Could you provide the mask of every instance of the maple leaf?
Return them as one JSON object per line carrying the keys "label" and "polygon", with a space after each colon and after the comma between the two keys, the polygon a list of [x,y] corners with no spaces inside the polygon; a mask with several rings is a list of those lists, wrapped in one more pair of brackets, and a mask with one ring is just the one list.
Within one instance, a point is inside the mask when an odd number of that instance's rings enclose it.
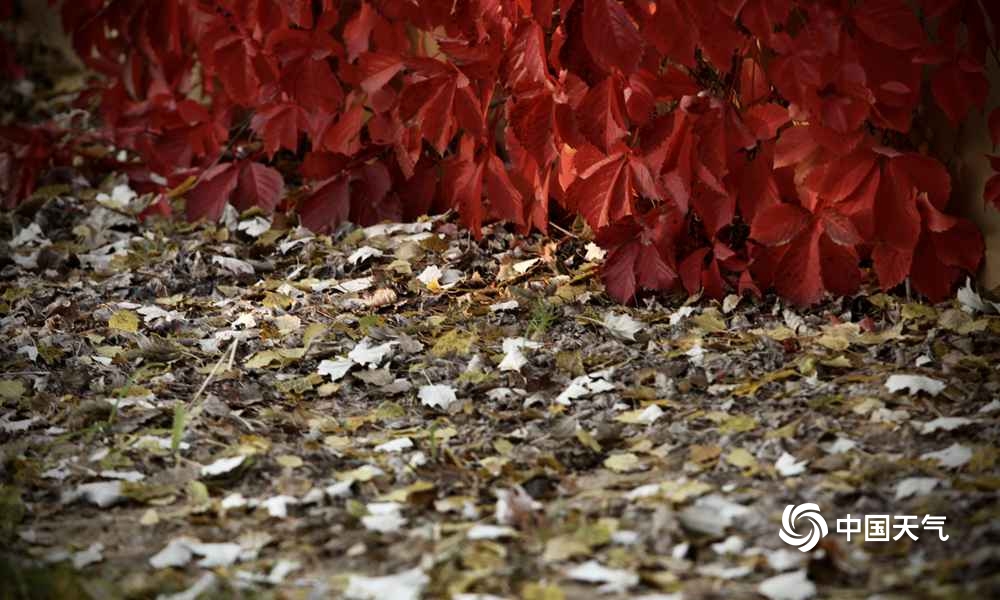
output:
{"label": "maple leaf", "polygon": [[914,252],[911,278],[914,288],[934,303],[950,298],[956,284],[964,274],[977,272],[985,250],[982,234],[971,221],[947,215],[939,210],[925,193],[918,197],[918,205],[923,225],[923,232]]}
{"label": "maple leaf", "polygon": [[331,231],[349,218],[351,205],[349,179],[344,175],[338,175],[318,183],[315,190],[300,201],[298,209],[302,226],[312,231],[320,233]]}
{"label": "maple leaf", "polygon": [[592,88],[586,95],[578,108],[578,122],[580,130],[590,143],[607,153],[619,141],[629,134],[629,126],[625,116],[625,108],[623,100],[623,82],[619,77],[609,76]]}
{"label": "maple leaf", "polygon": [[681,280],[686,291],[692,296],[701,292],[707,297],[720,300],[725,296],[727,285],[720,268],[725,262],[733,259],[737,255],[729,247],[720,241],[716,240],[710,245],[695,250],[682,260],[679,269]]}
{"label": "maple leaf", "polygon": [[456,70],[442,70],[435,68],[438,72],[431,77],[406,84],[400,95],[400,116],[404,122],[412,122],[419,128],[422,138],[431,144],[440,154],[444,154],[446,148],[460,126],[470,133],[477,136],[483,132],[484,127],[482,109],[468,79]]}
{"label": "maple leaf", "polygon": [[220,163],[206,170],[201,176],[197,184],[185,194],[186,200],[185,209],[188,220],[193,222],[203,218],[211,222],[216,222],[221,218],[226,204],[238,184],[239,170],[231,163]]}
{"label": "maple leaf", "polygon": [[637,186],[644,185],[648,194],[658,194],[652,187],[653,178],[646,164],[631,154],[627,148],[620,148],[609,155],[605,155],[595,148],[587,146],[578,151],[574,159],[577,177],[566,191],[566,203],[568,207],[582,215],[594,231],[635,213],[635,198]]}
{"label": "maple leaf", "polygon": [[261,208],[264,212],[269,213],[273,212],[284,193],[284,183],[281,174],[273,168],[254,161],[243,161],[239,169],[239,176],[237,186],[233,194],[233,204],[240,212],[254,206]]}
{"label": "maple leaf", "polygon": [[216,41],[214,60],[215,72],[221,81],[227,93],[235,102],[245,105],[253,105],[259,96],[262,87],[262,83],[255,59],[257,55],[257,50],[252,41],[239,34],[233,34]]}
{"label": "maple leaf", "polygon": [[924,42],[926,35],[915,13],[904,0],[868,0],[857,5],[851,15],[858,27],[874,40],[896,49],[909,50],[919,48]]}
{"label": "maple leaf", "polygon": [[627,75],[637,68],[642,52],[643,41],[635,24],[623,6],[616,0],[584,0],[583,19],[583,37],[587,47],[595,62],[609,72],[616,69]]}
{"label": "maple leaf", "polygon": [[601,269],[602,279],[609,294],[618,301],[624,303],[631,302],[639,288],[650,290],[668,290],[673,288],[679,279],[676,268],[673,264],[673,240],[680,228],[681,218],[677,211],[668,207],[659,207],[641,216],[628,216],[598,231],[596,237],[598,244],[607,250],[607,255]]}
{"label": "maple leaf", "polygon": [[830,208],[820,206],[818,213],[811,212],[800,206],[788,203],[783,203],[760,210],[752,225],[751,237],[774,250],[772,258],[778,265],[774,285],[781,295],[798,305],[807,306],[818,302],[827,291],[842,295],[853,293],[860,286],[861,278],[855,246],[863,241],[849,219]]}
{"label": "maple leaf", "polygon": [[973,107],[983,108],[989,92],[989,83],[983,71],[983,67],[975,63],[970,58],[961,58],[939,66],[932,78],[931,89],[935,98],[953,125],[957,127]]}
{"label": "maple leaf", "polygon": [[281,148],[296,151],[298,147],[299,132],[306,129],[307,121],[305,113],[299,105],[291,103],[280,103],[282,104],[265,105],[256,112],[251,120],[251,127],[263,140],[265,150],[270,158]]}
{"label": "maple leaf", "polygon": [[[510,179],[502,162],[488,147],[477,150],[474,137],[462,136],[459,152],[445,160],[442,165],[442,191],[449,204],[459,210],[462,221],[478,239],[482,236],[482,224],[486,217],[505,220],[518,224],[523,224],[523,201],[520,193]],[[488,208],[483,202],[484,186],[489,203]]]}
{"label": "maple leaf", "polygon": [[361,148],[360,132],[364,124],[365,111],[363,105],[358,103],[340,115],[336,123],[331,124],[322,135],[322,146],[329,151],[349,156],[356,154]]}

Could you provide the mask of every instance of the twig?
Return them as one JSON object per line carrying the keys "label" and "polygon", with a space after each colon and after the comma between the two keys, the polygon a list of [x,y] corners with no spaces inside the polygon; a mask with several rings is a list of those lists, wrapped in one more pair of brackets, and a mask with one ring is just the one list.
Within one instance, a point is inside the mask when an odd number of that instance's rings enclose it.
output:
{"label": "twig", "polygon": [[238,338],[234,338],[228,352],[222,354],[217,362],[188,404],[189,407],[193,406],[197,400],[216,374],[226,357],[226,353],[230,355],[229,365],[231,367],[235,353]]}

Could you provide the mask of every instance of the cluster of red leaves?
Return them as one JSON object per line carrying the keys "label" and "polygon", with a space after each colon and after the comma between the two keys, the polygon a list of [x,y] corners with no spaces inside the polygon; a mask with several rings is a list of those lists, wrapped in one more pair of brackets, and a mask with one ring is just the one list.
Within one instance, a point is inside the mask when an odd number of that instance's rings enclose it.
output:
{"label": "cluster of red leaves", "polygon": [[[550,202],[586,220],[608,252],[602,275],[611,295],[627,302],[641,289],[702,291],[712,297],[773,287],[793,303],[812,304],[829,292],[849,295],[859,287],[867,263],[885,290],[909,277],[917,290],[935,300],[946,296],[962,272],[976,270],[983,254],[982,237],[970,223],[947,214],[951,180],[940,162],[916,152],[910,125],[920,109],[925,70],[932,98],[955,125],[985,104],[988,88],[983,66],[998,46],[989,33],[1000,27],[1000,4],[975,0],[463,0],[172,0],[81,0],[65,3],[62,13],[81,58],[108,79],[99,104],[114,143],[137,153],[162,185],[175,186],[196,175],[186,203],[189,218],[218,219],[228,201],[238,208],[297,209],[304,226],[326,231],[347,220],[365,224],[454,208],[477,237],[484,221],[507,220],[523,231],[548,229]],[[988,188],[989,199],[1000,205],[1000,177]],[[286,196],[284,180],[302,182],[301,191]],[[1000,114],[992,115],[991,129],[1000,135]]]}

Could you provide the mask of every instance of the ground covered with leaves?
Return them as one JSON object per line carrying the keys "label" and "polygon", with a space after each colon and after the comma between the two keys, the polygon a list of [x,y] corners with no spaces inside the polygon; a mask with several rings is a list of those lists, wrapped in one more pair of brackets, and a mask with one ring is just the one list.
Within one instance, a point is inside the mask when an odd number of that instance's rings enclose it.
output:
{"label": "ground covered with leaves", "polygon": [[[200,597],[541,599],[632,598],[989,597],[999,589],[1000,531],[996,437],[1000,412],[1000,320],[996,306],[965,289],[953,302],[932,306],[874,292],[797,313],[773,298],[711,301],[658,298],[632,310],[609,302],[595,273],[601,250],[570,232],[559,239],[519,238],[498,226],[478,243],[447,218],[316,235],[259,216],[230,214],[218,227],[194,227],[175,222],[139,224],[133,215],[141,204],[124,182],[108,180],[97,190],[66,184],[4,220],[2,248],[0,387],[2,598],[196,598]],[[917,537],[877,543],[836,531],[846,515],[944,515],[942,534],[917,527]],[[830,533],[805,554],[778,537],[786,504],[817,503]]]}

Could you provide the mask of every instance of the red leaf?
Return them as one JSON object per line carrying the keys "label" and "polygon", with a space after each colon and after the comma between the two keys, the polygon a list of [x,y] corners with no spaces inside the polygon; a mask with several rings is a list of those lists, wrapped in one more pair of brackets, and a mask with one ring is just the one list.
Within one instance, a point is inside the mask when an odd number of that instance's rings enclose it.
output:
{"label": "red leaf", "polygon": [[263,138],[264,148],[270,158],[280,149],[283,148],[294,151],[298,149],[298,135],[304,124],[304,119],[299,107],[292,104],[277,104],[258,110],[251,120],[251,128]]}
{"label": "red leaf", "polygon": [[672,239],[677,233],[680,221],[678,214],[666,209],[655,209],[639,218],[630,216],[598,231],[596,236],[598,244],[607,249],[608,254],[602,266],[602,279],[609,294],[620,302],[626,303],[632,301],[638,287],[650,290],[669,290],[675,286],[678,278],[676,270],[672,264]]}
{"label": "red leaf", "polygon": [[584,98],[578,109],[580,116],[578,120],[580,130],[588,141],[608,154],[614,144],[628,135],[628,128],[623,101],[621,80],[613,76],[609,76],[590,90]]}
{"label": "red leaf", "polygon": [[616,0],[584,0],[583,29],[583,37],[589,52],[594,61],[608,72],[617,69],[627,75],[637,69],[642,53],[642,39],[636,26],[623,6]]}
{"label": "red leaf", "polygon": [[995,147],[1000,144],[1000,108],[994,108],[989,115],[988,124],[990,132],[992,144]]}
{"label": "red leaf", "polygon": [[359,63],[359,72],[361,77],[360,86],[367,94],[372,94],[380,90],[398,73],[403,69],[404,63],[398,55],[383,53],[368,53],[362,54]]}
{"label": "red leaf", "polygon": [[240,169],[238,184],[233,199],[234,206],[241,211],[246,210],[253,206],[259,207],[267,213],[273,212],[284,192],[284,186],[283,179],[280,173],[271,167],[252,161],[245,161]]}
{"label": "red leaf", "polygon": [[340,116],[337,122],[329,127],[323,135],[322,144],[328,151],[349,156],[356,154],[361,149],[360,133],[364,123],[365,111],[363,105],[359,103],[354,105]]}
{"label": "red leaf", "polygon": [[858,4],[853,16],[858,27],[873,40],[900,50],[911,50],[921,47],[926,40],[926,35],[913,10],[902,0],[867,0]]}
{"label": "red leaf", "polygon": [[607,292],[617,301],[623,303],[630,303],[637,292],[637,284],[635,274],[635,265],[640,249],[639,244],[626,244],[609,251],[601,268],[601,275]]}
{"label": "red leaf", "polygon": [[344,94],[340,84],[330,67],[326,58],[314,59],[307,56],[288,64],[282,72],[281,81],[282,89],[289,94],[299,107],[307,108],[311,111],[333,112],[339,109],[343,101]]}
{"label": "red leaf", "polygon": [[826,235],[832,240],[838,244],[844,246],[854,246],[862,243],[864,240],[848,217],[832,209],[826,209],[820,214],[820,218],[823,224]]}
{"label": "red leaf", "polygon": [[540,165],[548,164],[554,159],[556,152],[553,136],[554,132],[554,104],[551,94],[541,92],[529,97],[518,97],[510,110],[510,124],[518,140]]}
{"label": "red leaf", "polygon": [[362,2],[359,10],[347,23],[344,28],[343,37],[347,52],[347,60],[352,63],[362,52],[366,52],[369,48],[369,38],[375,26],[378,15],[367,2]]}
{"label": "red leaf", "polygon": [[575,180],[567,191],[567,203],[572,209],[577,211],[585,218],[592,229],[597,230],[634,212],[633,190],[630,180],[627,155],[616,153],[598,162]]}
{"label": "red leaf", "polygon": [[974,71],[967,71],[961,66],[959,61],[952,61],[939,67],[933,76],[931,86],[934,97],[954,126],[958,126],[962,122],[973,107],[983,108],[989,91],[989,84],[982,70]]}
{"label": "red leaf", "polygon": [[812,126],[799,126],[785,129],[778,138],[775,154],[774,165],[776,169],[796,164],[803,161],[817,150],[818,146],[813,135]]}
{"label": "red leaf", "polygon": [[318,188],[302,200],[299,205],[299,213],[302,226],[315,232],[320,233],[328,232],[334,229],[349,218],[351,205],[348,178],[341,176],[337,176],[320,184]]}
{"label": "red leaf", "polygon": [[421,136],[435,148],[439,154],[443,154],[460,125],[476,137],[483,129],[483,119],[477,99],[466,81],[460,83],[460,73],[452,74],[434,77],[406,85],[400,96],[400,117],[407,123],[413,123],[420,128]]}
{"label": "red leaf", "polygon": [[800,234],[809,222],[811,218],[810,213],[798,205],[782,203],[762,209],[757,215],[752,224],[751,237],[761,243],[770,246],[777,246],[787,243]]}
{"label": "red leaf", "polygon": [[984,193],[984,200],[985,202],[993,205],[996,210],[1000,210],[1000,173],[991,177],[986,183]]}
{"label": "red leaf", "polygon": [[745,116],[746,123],[758,141],[769,140],[777,136],[779,129],[790,121],[788,109],[773,102],[754,106],[747,110]]}
{"label": "red leaf", "polygon": [[214,60],[218,75],[226,91],[235,102],[245,105],[252,105],[259,96],[261,85],[250,49],[252,45],[239,35],[233,35],[219,41],[216,45]]}
{"label": "red leaf", "polygon": [[519,28],[515,38],[507,52],[504,67],[505,75],[504,79],[506,84],[515,94],[525,90],[531,90],[547,86],[550,79],[546,54],[544,31],[535,21],[525,21]]}
{"label": "red leaf", "polygon": [[193,222],[203,218],[211,222],[217,222],[222,216],[225,206],[237,185],[239,172],[232,163],[222,163],[214,166],[205,171],[198,182],[190,191],[185,194],[186,200],[185,210],[188,220]]}

